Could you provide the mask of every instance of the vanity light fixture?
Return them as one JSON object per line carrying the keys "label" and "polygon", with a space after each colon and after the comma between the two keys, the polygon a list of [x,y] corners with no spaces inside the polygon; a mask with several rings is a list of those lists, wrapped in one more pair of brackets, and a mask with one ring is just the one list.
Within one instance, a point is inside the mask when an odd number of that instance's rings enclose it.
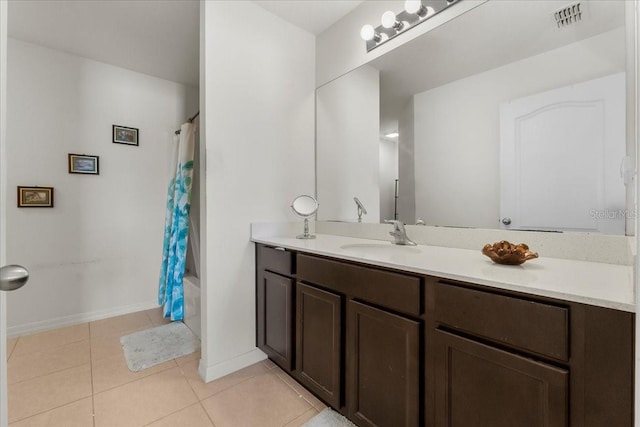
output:
{"label": "vanity light fixture", "polygon": [[361,38],[366,41],[371,41],[380,42],[381,40],[381,35],[375,31],[374,27],[371,25],[367,25],[362,26],[361,33]]}
{"label": "vanity light fixture", "polygon": [[390,11],[386,11],[381,18],[381,24],[384,28],[389,29],[393,29],[397,31],[402,31],[404,26],[402,22],[398,21],[394,12]]}
{"label": "vanity light fixture", "polygon": [[422,5],[422,1],[420,0],[406,0],[405,3],[405,11],[408,13],[412,14],[416,14],[421,17],[422,17],[426,16],[426,8]]}
{"label": "vanity light fixture", "polygon": [[[375,28],[369,24],[363,26],[360,33],[361,37],[366,43],[367,52],[426,20],[461,0],[406,0],[404,10],[397,14],[392,11],[386,11],[381,18],[381,25]],[[431,1],[432,5],[427,5],[427,1]]]}

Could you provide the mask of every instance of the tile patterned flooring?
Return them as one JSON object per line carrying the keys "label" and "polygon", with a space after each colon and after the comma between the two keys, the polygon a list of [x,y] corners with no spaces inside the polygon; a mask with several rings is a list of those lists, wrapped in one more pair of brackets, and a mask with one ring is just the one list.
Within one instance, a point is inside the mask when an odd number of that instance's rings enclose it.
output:
{"label": "tile patterned flooring", "polygon": [[159,308],[12,339],[8,340],[9,427],[235,427],[288,427],[301,426],[326,406],[270,361],[261,362],[209,383],[204,383],[198,375],[199,353],[194,353],[136,373],[128,371],[119,340],[121,336],[165,323]]}

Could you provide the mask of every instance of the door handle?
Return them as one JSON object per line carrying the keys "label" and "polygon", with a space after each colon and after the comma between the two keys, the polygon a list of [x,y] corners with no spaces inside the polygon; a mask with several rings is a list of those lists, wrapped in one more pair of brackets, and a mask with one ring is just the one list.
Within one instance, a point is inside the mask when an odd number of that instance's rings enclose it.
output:
{"label": "door handle", "polygon": [[10,291],[15,290],[20,288],[26,284],[29,278],[29,273],[27,269],[19,265],[8,265],[0,268],[0,291]]}

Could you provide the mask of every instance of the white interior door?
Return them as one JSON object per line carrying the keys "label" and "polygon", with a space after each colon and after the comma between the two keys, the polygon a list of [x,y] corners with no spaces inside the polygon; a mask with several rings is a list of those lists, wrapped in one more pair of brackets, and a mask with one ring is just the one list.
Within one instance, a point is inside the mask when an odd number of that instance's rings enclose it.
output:
{"label": "white interior door", "polygon": [[625,231],[626,190],[620,170],[625,153],[625,74],[620,73],[502,103],[500,112],[501,145],[501,222],[503,228],[537,230],[597,232],[623,235]]}
{"label": "white interior door", "polygon": [[6,243],[5,239],[6,223],[6,157],[5,153],[6,135],[6,101],[7,42],[7,0],[0,0],[0,266],[0,313],[0,427],[6,427],[8,423],[7,363],[7,315],[6,291],[17,289],[24,285],[28,279],[28,272],[22,266],[5,266],[6,260]]}
{"label": "white interior door", "polygon": [[[6,128],[6,93],[7,47],[7,14],[8,2],[5,0],[0,0],[0,266],[6,264],[5,237],[6,226],[5,222],[6,190],[5,146]],[[6,427],[8,423],[7,369],[6,363],[7,357],[6,353],[7,345],[7,338],[6,333],[7,327],[6,306],[6,291],[0,291],[0,427]]]}

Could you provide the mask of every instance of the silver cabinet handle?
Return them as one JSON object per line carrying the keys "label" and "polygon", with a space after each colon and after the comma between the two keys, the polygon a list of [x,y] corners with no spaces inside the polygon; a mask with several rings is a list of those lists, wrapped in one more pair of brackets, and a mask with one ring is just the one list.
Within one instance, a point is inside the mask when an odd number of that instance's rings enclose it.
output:
{"label": "silver cabinet handle", "polygon": [[505,225],[510,225],[511,223],[511,219],[508,217],[504,217],[506,218],[503,218],[501,222]]}
{"label": "silver cabinet handle", "polygon": [[27,269],[19,265],[8,265],[0,268],[0,291],[10,291],[15,290],[20,288],[26,284],[29,278],[29,273]]}
{"label": "silver cabinet handle", "polygon": [[274,247],[275,250],[282,251],[286,251],[286,249],[282,247]]}

